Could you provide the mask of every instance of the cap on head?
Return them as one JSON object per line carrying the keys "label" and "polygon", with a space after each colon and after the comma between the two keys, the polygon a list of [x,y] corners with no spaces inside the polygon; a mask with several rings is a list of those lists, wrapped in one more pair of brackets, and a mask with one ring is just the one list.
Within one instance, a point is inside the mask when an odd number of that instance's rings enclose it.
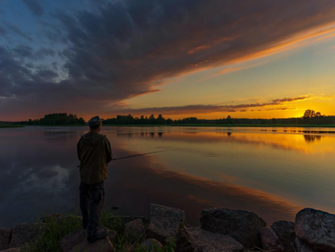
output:
{"label": "cap on head", "polygon": [[91,118],[88,122],[90,128],[96,128],[102,123],[103,119],[102,119],[98,116],[94,116],[96,117]]}

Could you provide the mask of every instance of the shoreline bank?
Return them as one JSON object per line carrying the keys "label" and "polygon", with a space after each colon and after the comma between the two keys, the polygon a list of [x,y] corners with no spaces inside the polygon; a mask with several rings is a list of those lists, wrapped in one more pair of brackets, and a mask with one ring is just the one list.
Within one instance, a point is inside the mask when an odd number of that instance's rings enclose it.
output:
{"label": "shoreline bank", "polygon": [[277,221],[269,225],[253,212],[220,208],[204,209],[201,214],[200,219],[201,226],[195,227],[185,224],[185,214],[183,210],[155,204],[149,204],[149,218],[141,216],[119,216],[109,213],[104,213],[101,218],[102,225],[108,229],[108,237],[91,244],[86,241],[86,230],[81,227],[81,217],[72,215],[63,217],[57,214],[44,217],[40,223],[22,223],[12,229],[0,228],[0,251],[12,252],[39,251],[127,251],[142,252],[146,251],[205,252],[225,251],[232,252],[262,251],[283,252],[335,252],[335,215],[319,210],[308,208],[303,209],[296,214],[295,222],[284,221]]}

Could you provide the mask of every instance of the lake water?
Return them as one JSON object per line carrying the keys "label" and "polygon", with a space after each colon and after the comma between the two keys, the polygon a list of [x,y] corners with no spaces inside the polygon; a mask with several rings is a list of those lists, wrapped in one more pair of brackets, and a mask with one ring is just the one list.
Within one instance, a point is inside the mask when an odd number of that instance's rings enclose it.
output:
{"label": "lake water", "polygon": [[[111,143],[114,158],[149,152],[160,151],[158,153],[110,162],[108,178],[105,182],[106,197],[105,207],[119,206],[118,214],[133,214],[147,216],[150,203],[161,204],[185,210],[187,223],[198,226],[201,210],[206,208],[219,207],[252,211],[258,214],[269,224],[277,220],[294,220],[295,214],[305,206],[335,213],[335,171],[334,167],[335,147],[335,129],[317,128],[238,128],[216,127],[114,127],[104,126],[101,133],[106,135]],[[27,127],[0,129],[0,227],[11,227],[21,222],[33,221],[44,213],[67,212],[79,209],[79,163],[76,152],[76,145],[80,137],[89,130],[85,127]]]}

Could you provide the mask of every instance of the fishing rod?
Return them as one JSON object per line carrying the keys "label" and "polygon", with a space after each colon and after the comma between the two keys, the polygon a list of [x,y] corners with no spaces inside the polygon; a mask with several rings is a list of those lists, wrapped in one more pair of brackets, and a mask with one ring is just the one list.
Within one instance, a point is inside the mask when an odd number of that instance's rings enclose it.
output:
{"label": "fishing rod", "polygon": [[[115,161],[123,159],[131,158],[141,156],[152,154],[164,152],[171,151],[172,149],[170,150],[166,150],[151,152],[144,153],[133,155],[122,157],[118,158],[114,158],[110,161]],[[79,167],[80,167],[80,165],[76,166]]]}
{"label": "fishing rod", "polygon": [[136,157],[146,155],[158,153],[170,151],[172,150],[163,150],[161,151],[150,152],[144,153],[133,155],[127,156],[118,158],[114,158],[110,161],[114,161],[124,159]]}

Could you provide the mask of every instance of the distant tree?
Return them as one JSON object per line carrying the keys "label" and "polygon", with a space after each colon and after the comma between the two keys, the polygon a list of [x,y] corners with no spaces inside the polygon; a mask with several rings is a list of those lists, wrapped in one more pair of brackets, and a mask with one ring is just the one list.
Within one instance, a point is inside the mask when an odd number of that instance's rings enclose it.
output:
{"label": "distant tree", "polygon": [[233,121],[230,115],[228,115],[226,119],[227,124],[232,124],[233,122]]}
{"label": "distant tree", "polygon": [[73,114],[61,113],[55,113],[51,114],[48,114],[43,117],[43,118],[32,120],[30,119],[27,121],[22,122],[22,124],[35,125],[59,125],[78,124],[85,124],[85,122],[83,118],[80,118],[78,119],[77,115]]}
{"label": "distant tree", "polygon": [[307,109],[309,110],[306,110],[303,116],[303,118],[311,118],[316,116],[314,115],[316,115],[314,110],[313,110]]}
{"label": "distant tree", "polygon": [[315,117],[321,117],[322,116],[320,112],[316,112]]}
{"label": "distant tree", "polygon": [[157,124],[165,124],[166,120],[165,119],[162,115],[163,114],[159,114],[157,120],[156,118]]}

